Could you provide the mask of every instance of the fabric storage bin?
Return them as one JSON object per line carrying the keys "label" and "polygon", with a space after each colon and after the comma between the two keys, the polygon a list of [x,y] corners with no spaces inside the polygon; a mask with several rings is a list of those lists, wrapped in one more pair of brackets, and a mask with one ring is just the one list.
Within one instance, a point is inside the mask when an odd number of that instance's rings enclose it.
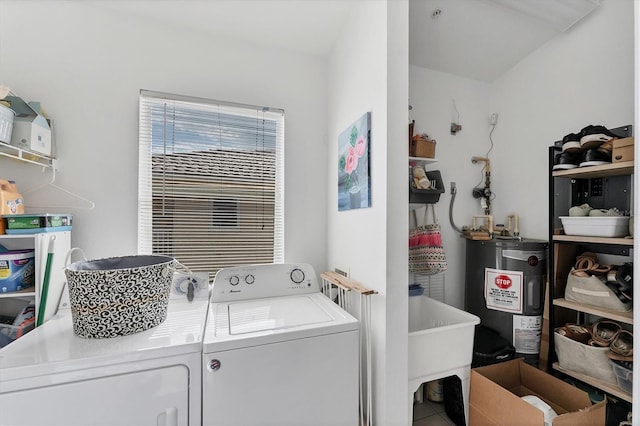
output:
{"label": "fabric storage bin", "polygon": [[590,305],[612,310],[619,312],[627,312],[631,310],[633,306],[632,302],[622,302],[610,288],[597,276],[581,277],[573,275],[574,267],[568,275],[565,291],[565,299],[571,301]]}
{"label": "fabric storage bin", "polygon": [[616,384],[617,380],[607,354],[611,351],[608,347],[599,347],[587,345],[568,338],[556,332],[554,335],[554,344],[559,364],[562,369],[569,370],[612,384]]}
{"label": "fabric storage bin", "polygon": [[131,334],[146,330],[162,323],[166,318],[171,285],[177,262],[172,257],[155,255],[142,255],[109,258],[72,263],[65,268],[69,291],[74,333],[80,337],[93,338],[106,338]]}

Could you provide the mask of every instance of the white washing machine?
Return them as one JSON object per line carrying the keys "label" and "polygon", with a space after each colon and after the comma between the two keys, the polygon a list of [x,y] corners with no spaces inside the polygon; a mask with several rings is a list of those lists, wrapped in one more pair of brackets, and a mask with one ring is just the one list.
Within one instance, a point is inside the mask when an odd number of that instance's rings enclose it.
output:
{"label": "white washing machine", "polygon": [[234,267],[220,270],[215,277],[203,348],[203,425],[287,425],[346,426],[358,424],[359,326],[358,321],[321,293],[317,277],[312,267],[306,264],[272,264]]}
{"label": "white washing machine", "polygon": [[78,337],[73,333],[71,312],[66,308],[41,326],[0,350],[0,425],[201,425],[201,371],[202,342],[208,307],[208,284],[196,291],[192,301],[174,288],[169,302],[166,320],[158,326],[136,334],[105,339],[89,339]]}

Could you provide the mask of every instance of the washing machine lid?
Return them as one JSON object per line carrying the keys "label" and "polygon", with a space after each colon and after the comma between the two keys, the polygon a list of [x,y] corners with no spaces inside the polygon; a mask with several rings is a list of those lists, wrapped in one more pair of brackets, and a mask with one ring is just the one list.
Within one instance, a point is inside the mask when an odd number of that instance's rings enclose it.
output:
{"label": "washing machine lid", "polygon": [[233,302],[211,303],[203,345],[205,354],[219,351],[312,337],[342,332],[350,332],[359,330],[358,320],[321,293],[315,293],[304,295],[267,298]]}
{"label": "washing machine lid", "polygon": [[262,299],[230,304],[228,306],[229,334],[236,335],[269,330],[277,330],[327,322],[333,319],[308,297],[302,296],[293,296],[295,297]]}

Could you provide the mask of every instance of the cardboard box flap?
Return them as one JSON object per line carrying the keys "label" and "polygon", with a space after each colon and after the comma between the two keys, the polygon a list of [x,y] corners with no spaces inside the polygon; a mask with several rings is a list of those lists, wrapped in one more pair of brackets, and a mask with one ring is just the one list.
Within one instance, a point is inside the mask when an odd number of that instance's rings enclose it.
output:
{"label": "cardboard box flap", "polygon": [[[481,367],[471,371],[470,380],[473,397],[470,402],[470,425],[484,425],[488,424],[503,425],[538,426],[544,424],[544,417],[542,411],[527,403],[522,404],[522,400],[512,392],[503,387],[496,387],[494,381],[477,371],[488,367]],[[498,374],[499,378],[506,379],[506,375]],[[495,373],[489,368],[489,373]],[[513,370],[513,365],[508,367]],[[517,368],[517,362],[514,367]]]}
{"label": "cardboard box flap", "polygon": [[600,426],[605,425],[606,417],[606,399],[596,404],[575,412],[560,415],[554,419],[553,424],[555,426],[567,426],[571,425],[588,426]]}
{"label": "cardboard box flap", "polygon": [[[575,387],[557,378],[551,377],[546,373],[536,368],[521,361],[520,365],[521,373],[521,385],[528,389],[529,393],[538,396],[548,404],[559,414],[577,411],[585,407],[589,407],[591,403],[587,393],[583,392],[575,392]],[[553,386],[549,386],[549,379],[553,379]]]}

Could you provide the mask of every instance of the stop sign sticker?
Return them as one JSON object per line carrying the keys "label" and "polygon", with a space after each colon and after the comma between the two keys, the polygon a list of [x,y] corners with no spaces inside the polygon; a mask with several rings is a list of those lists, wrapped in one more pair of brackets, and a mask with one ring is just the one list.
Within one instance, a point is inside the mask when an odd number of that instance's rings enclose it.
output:
{"label": "stop sign sticker", "polygon": [[494,280],[497,287],[504,290],[509,289],[512,285],[512,281],[510,277],[506,275],[502,274],[501,274],[497,276],[496,276]]}
{"label": "stop sign sticker", "polygon": [[486,305],[487,309],[489,309],[521,314],[523,310],[523,271],[504,270],[489,268],[485,268],[484,292]]}

